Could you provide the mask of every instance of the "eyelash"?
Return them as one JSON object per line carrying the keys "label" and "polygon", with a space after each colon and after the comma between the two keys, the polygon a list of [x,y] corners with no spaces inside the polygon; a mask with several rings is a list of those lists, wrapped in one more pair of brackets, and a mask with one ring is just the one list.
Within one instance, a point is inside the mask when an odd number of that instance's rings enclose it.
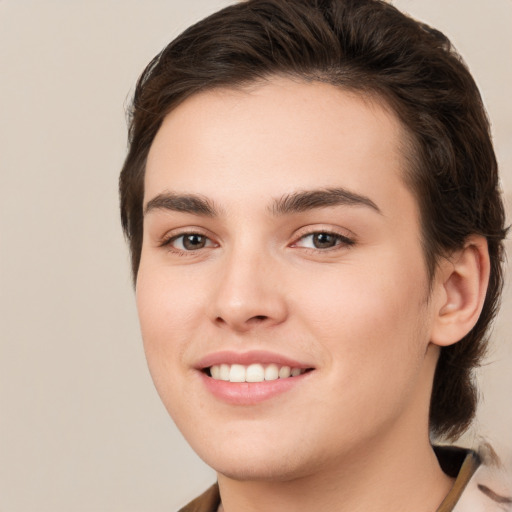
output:
{"label": "eyelash", "polygon": [[[202,249],[214,247],[219,245],[212,241],[209,237],[202,233],[197,231],[190,231],[167,237],[160,242],[159,246],[167,248],[169,251],[181,256],[189,256],[199,252]],[[349,247],[355,244],[355,240],[339,233],[329,230],[316,230],[307,232],[298,237],[290,246],[293,247],[301,247],[298,243],[305,240],[309,237],[314,237],[317,235],[327,235],[334,238],[335,242],[333,246],[321,248],[315,247],[302,247],[303,250],[314,252],[326,252]],[[172,243],[182,239],[181,246],[187,237],[195,236],[200,237],[205,240],[205,245],[196,249],[175,248]]]}
{"label": "eyelash", "polygon": [[339,249],[349,247],[355,244],[355,240],[339,233],[328,229],[324,230],[320,229],[302,234],[292,245],[292,247],[300,247],[298,243],[305,240],[310,237],[313,239],[316,235],[327,235],[334,238],[334,245],[329,247],[320,248],[316,247],[305,247],[303,249],[318,252],[325,252]]}
{"label": "eyelash", "polygon": [[[187,256],[192,255],[202,249],[211,247],[216,245],[209,237],[202,233],[198,231],[192,231],[188,232],[184,232],[176,235],[172,235],[163,239],[159,245],[161,247],[166,247],[169,251],[182,256]],[[174,247],[172,244],[178,240],[182,239],[181,245],[183,246],[183,242],[185,241],[186,237],[191,237],[193,236],[200,237],[205,240],[206,245],[197,249],[183,249]]]}

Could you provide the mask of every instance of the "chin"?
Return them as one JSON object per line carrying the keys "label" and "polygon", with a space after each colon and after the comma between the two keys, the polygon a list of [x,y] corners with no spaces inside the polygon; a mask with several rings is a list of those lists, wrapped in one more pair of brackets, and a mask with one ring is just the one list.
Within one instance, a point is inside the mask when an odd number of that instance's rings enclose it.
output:
{"label": "chin", "polygon": [[247,460],[245,456],[243,460],[232,461],[220,460],[216,460],[206,461],[216,472],[230,479],[238,481],[257,481],[282,482],[289,481],[306,476],[308,472],[304,469],[303,465],[296,461],[284,460],[280,461],[274,460],[269,461],[267,457],[265,460]]}
{"label": "chin", "polygon": [[219,467],[212,467],[216,472],[232,480],[241,481],[279,481],[292,479],[284,477],[280,468],[275,467],[271,467],[267,464],[257,464],[253,465],[249,464],[226,464]]}
{"label": "chin", "polygon": [[[192,443],[192,447],[203,461],[217,472],[228,478],[239,481],[290,481],[307,476],[313,471],[320,469],[323,465],[322,460],[314,460],[321,458],[316,454],[307,452],[308,445],[301,440],[297,441],[283,439],[271,440],[256,436],[248,436],[250,437],[225,439],[221,443],[211,439],[208,445],[199,446]],[[296,449],[302,445],[303,450]]]}
{"label": "chin", "polygon": [[288,455],[278,448],[271,450],[258,449],[258,444],[254,442],[251,442],[241,447],[234,444],[220,450],[211,451],[211,445],[205,449],[197,449],[196,451],[203,461],[211,467],[217,472],[232,479],[241,481],[252,480],[256,481],[290,479],[300,465],[297,460],[291,460]]}

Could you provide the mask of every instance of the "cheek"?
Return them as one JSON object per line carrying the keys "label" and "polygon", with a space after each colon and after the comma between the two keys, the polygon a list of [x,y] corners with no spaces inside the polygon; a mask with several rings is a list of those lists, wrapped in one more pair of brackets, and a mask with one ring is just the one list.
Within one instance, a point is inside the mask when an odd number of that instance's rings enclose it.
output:
{"label": "cheek", "polygon": [[196,291],[187,277],[171,275],[163,269],[159,269],[157,273],[152,268],[141,265],[137,281],[136,295],[137,307],[145,352],[153,377],[158,379],[157,371],[165,371],[171,367],[178,367],[177,363],[182,361],[191,333],[197,328],[198,320],[202,313],[200,293]]}
{"label": "cheek", "polygon": [[158,333],[161,329],[166,330],[172,328],[173,333],[179,333],[180,329],[186,329],[201,311],[205,293],[204,286],[197,285],[203,281],[186,267],[177,270],[158,263],[154,264],[150,261],[146,264],[141,264],[137,280],[136,293],[137,307],[143,331]]}
{"label": "cheek", "polygon": [[[308,302],[303,305],[301,316],[306,318],[315,338],[326,345],[330,364],[339,368],[339,372],[351,378],[376,378],[383,372],[402,366],[416,367],[420,364],[428,343],[428,336],[425,323],[427,287],[417,283],[419,278],[412,278],[413,271],[403,272],[395,257],[392,262],[383,259],[373,269],[365,265],[363,272],[354,267],[345,269],[337,275],[317,277],[308,288],[312,291]],[[424,271],[421,267],[416,272]]]}
{"label": "cheek", "polygon": [[334,330],[341,328],[346,332],[362,330],[386,332],[409,327],[418,320],[420,310],[425,306],[426,290],[417,279],[410,279],[405,275],[400,275],[399,271],[391,272],[389,267],[385,269],[381,268],[371,273],[348,269],[336,275],[327,275],[322,278],[317,274],[309,285],[303,286],[309,290],[309,296],[305,310],[312,312],[311,319],[317,318],[317,324],[329,326]]}
{"label": "cheek", "polygon": [[422,384],[422,367],[428,342],[428,335],[420,320],[425,313],[423,301],[423,290],[408,284],[407,279],[398,277],[394,279],[389,275],[374,273],[369,280],[360,275],[353,279],[345,278],[343,286],[326,285],[322,288],[317,288],[316,300],[311,301],[306,329],[310,329],[315,340],[321,345],[326,360],[326,389],[332,389],[332,416],[337,415],[335,423],[346,421],[346,413],[350,411],[351,425],[358,425],[358,430],[349,430],[351,435],[399,416],[414,401]]}
{"label": "cheek", "polygon": [[141,265],[137,281],[136,296],[139,319],[147,363],[155,387],[163,403],[176,423],[188,421],[187,403],[193,403],[195,398],[189,396],[191,391],[187,385],[190,359],[189,354],[191,337],[197,338],[196,332],[200,323],[197,319],[203,315],[199,297],[186,278],[166,275],[165,269],[160,268],[157,272]]}

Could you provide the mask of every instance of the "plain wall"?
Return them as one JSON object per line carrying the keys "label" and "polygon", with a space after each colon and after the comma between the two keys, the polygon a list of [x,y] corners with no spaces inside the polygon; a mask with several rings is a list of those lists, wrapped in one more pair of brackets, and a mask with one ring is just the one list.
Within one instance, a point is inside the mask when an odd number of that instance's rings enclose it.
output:
{"label": "plain wall", "polygon": [[[130,281],[128,255],[119,226],[117,180],[126,149],[126,126],[124,110],[142,68],[166,43],[193,22],[230,2],[221,0],[88,0],[0,0],[0,508],[0,512],[173,511],[213,482],[215,474],[200,461],[182,439],[158,399],[145,364]],[[481,89],[490,114],[508,205],[512,196],[512,66],[512,2],[508,0],[400,0],[395,4],[446,32],[465,57]],[[512,387],[512,295],[508,285],[489,360],[479,375],[483,396],[475,431],[505,442],[512,427],[511,395]],[[464,442],[474,443],[474,434],[467,435]]]}

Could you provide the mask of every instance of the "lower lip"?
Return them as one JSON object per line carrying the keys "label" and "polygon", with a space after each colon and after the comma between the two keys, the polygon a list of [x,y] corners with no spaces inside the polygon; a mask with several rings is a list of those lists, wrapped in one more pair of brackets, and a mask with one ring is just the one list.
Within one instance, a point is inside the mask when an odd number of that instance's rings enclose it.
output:
{"label": "lower lip", "polygon": [[241,383],[235,383],[213,379],[201,371],[201,377],[205,385],[209,392],[222,401],[233,405],[254,405],[270,399],[289,391],[306,379],[313,372],[309,371],[299,376],[260,382],[252,383],[245,382]]}

